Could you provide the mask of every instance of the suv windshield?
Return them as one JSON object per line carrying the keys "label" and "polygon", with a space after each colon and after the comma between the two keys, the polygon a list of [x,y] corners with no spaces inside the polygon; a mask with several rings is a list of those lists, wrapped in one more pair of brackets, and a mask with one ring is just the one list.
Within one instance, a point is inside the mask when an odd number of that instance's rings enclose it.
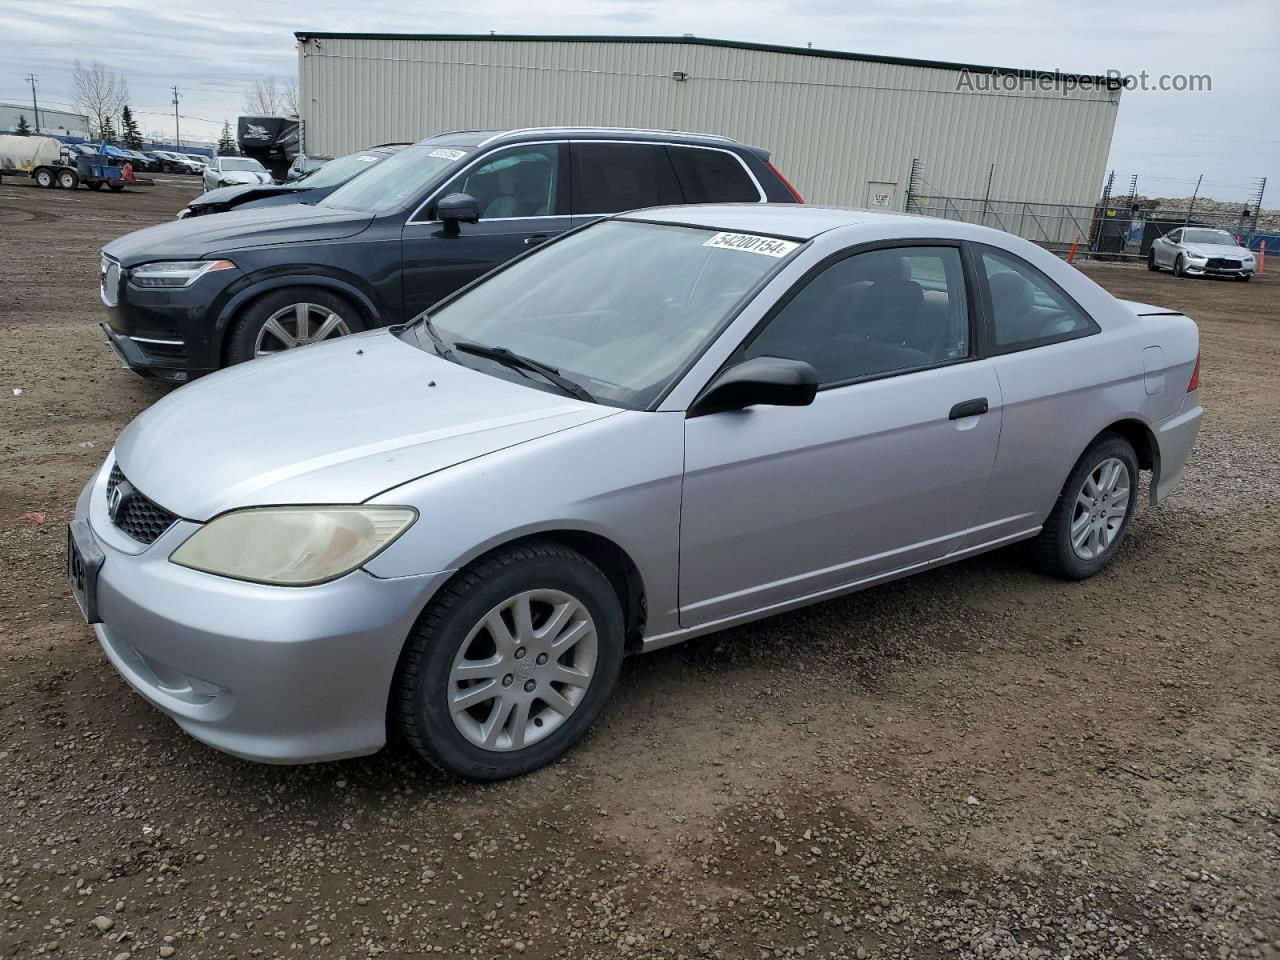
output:
{"label": "suv windshield", "polygon": [[[602,222],[573,234],[508,267],[430,314],[432,330],[448,345],[458,341],[503,348],[553,368],[603,402],[643,409],[656,399],[717,334],[747,295],[784,263],[797,244],[773,240],[770,256],[749,250],[767,238],[719,234],[715,230],[618,220]],[[431,334],[420,321],[406,331],[425,351],[434,349]],[[493,362],[455,352],[454,359],[498,372]],[[502,376],[521,378],[520,371],[502,370]],[[741,237],[738,245],[723,242],[725,238]],[[532,374],[528,383],[541,386],[543,382]]]}
{"label": "suv windshield", "polygon": [[1232,246],[1238,245],[1235,238],[1224,230],[1208,229],[1185,229],[1183,239],[1183,243],[1222,244]]}
{"label": "suv windshield", "polygon": [[418,199],[429,185],[469,153],[472,148],[441,147],[426,143],[408,147],[379,164],[367,174],[350,181],[321,201],[319,205],[339,208],[373,214],[380,214],[399,209]]}
{"label": "suv windshield", "polygon": [[225,157],[220,160],[221,169],[225,171],[242,171],[265,172],[265,168],[256,160],[251,158],[239,158]]}
{"label": "suv windshield", "polygon": [[343,184],[354,177],[365,172],[386,158],[384,154],[357,153],[332,160],[321,166],[315,166],[292,181],[308,188],[330,187]]}

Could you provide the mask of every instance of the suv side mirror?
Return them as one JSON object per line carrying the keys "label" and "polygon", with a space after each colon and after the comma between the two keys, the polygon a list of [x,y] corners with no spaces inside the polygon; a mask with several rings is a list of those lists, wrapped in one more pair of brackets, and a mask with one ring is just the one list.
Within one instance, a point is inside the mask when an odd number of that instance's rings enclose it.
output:
{"label": "suv side mirror", "polygon": [[442,221],[445,231],[451,233],[459,233],[459,222],[477,223],[480,217],[478,201],[471,195],[464,193],[451,193],[438,200],[436,207],[436,218]]}
{"label": "suv side mirror", "polygon": [[790,359],[764,356],[747,360],[722,371],[695,402],[688,413],[689,417],[742,409],[755,405],[804,406],[812,403],[816,395],[818,383],[817,373],[809,363]]}

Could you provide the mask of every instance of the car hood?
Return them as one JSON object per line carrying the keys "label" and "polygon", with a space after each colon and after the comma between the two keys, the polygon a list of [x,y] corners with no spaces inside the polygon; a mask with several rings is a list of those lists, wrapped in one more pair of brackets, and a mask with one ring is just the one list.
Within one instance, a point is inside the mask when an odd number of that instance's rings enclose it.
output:
{"label": "car hood", "polygon": [[271,182],[269,174],[246,171],[225,171],[216,175],[218,179],[234,184],[262,184]]}
{"label": "car hood", "polygon": [[204,193],[188,203],[187,207],[222,206],[235,206],[253,200],[299,191],[306,188],[296,184],[242,184],[233,186],[221,187]]}
{"label": "car hood", "polygon": [[1182,245],[1188,252],[1206,257],[1242,259],[1250,255],[1250,251],[1237,245],[1223,244],[1207,244],[1195,243]]}
{"label": "car hood", "polygon": [[352,236],[364,230],[372,220],[371,215],[346,210],[299,205],[261,209],[233,210],[215,217],[201,217],[171,221],[130,233],[107,244],[102,251],[117,260],[126,268],[148,261],[160,259],[172,260],[195,259],[248,247],[266,246],[277,243],[333,240]]}
{"label": "car hood", "polygon": [[429,354],[383,329],[303,348],[229,368],[176,390],[139,415],[121,434],[115,448],[116,461],[133,485],[150,499],[184,518],[203,522],[224,511],[247,506],[308,503],[358,503],[411,480],[493,452],[619,413],[617,408],[583,402],[481,373]]}

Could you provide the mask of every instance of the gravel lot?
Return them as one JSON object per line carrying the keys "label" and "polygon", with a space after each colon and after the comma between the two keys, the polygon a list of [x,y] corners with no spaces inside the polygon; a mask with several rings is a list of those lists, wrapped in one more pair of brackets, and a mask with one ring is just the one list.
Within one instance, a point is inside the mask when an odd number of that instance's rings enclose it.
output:
{"label": "gravel lot", "polygon": [[1113,264],[1085,268],[1117,295],[1182,309],[1202,323],[1206,425],[1185,482],[1167,505],[1141,510],[1118,562],[1097,579],[1071,585],[1030,574],[1010,550],[627,662],[615,703],[593,735],[564,761],[519,781],[481,788],[445,781],[398,747],[358,761],[286,769],[252,765],[203,748],[125,688],[80,620],[61,577],[64,530],[76,493],[128,420],[163,393],[117,367],[100,337],[95,263],[100,245],[125,231],[170,218],[196,190],[194,181],[168,178],[153,189],[115,195],[43,190],[6,178],[0,193],[0,956],[131,957],[963,957],[1280,957],[1280,549],[1280,271],[1249,284],[1187,280]]}

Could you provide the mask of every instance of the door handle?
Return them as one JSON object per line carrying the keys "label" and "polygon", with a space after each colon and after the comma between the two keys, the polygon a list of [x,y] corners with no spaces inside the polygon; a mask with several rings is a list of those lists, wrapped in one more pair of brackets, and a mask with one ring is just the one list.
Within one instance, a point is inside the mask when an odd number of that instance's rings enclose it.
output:
{"label": "door handle", "polygon": [[949,420],[955,420],[987,413],[989,408],[987,397],[981,397],[958,403],[951,408],[949,415]]}
{"label": "door handle", "polygon": [[551,238],[548,234],[534,234],[523,239],[524,246],[532,246],[540,244]]}

